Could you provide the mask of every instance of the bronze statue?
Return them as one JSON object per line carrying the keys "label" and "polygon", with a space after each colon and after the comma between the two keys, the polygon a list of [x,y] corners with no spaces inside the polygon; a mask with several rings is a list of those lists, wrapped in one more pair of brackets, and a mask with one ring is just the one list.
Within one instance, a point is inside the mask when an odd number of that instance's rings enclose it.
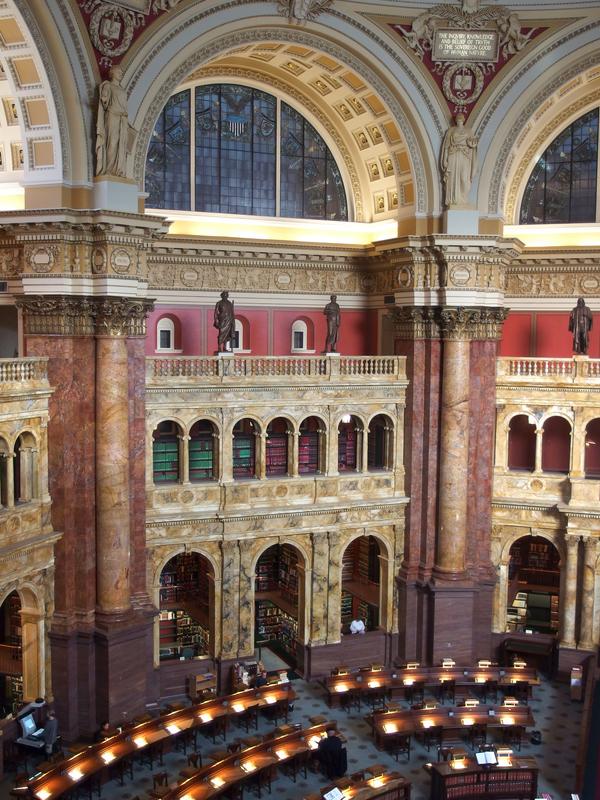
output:
{"label": "bronze statue", "polygon": [[337,295],[330,295],[330,302],[324,307],[324,313],[327,319],[327,335],[325,347],[325,352],[337,353],[336,348],[341,315],[340,308],[337,302]]}
{"label": "bronze statue", "polygon": [[221,300],[217,302],[214,311],[214,326],[218,331],[218,352],[228,352],[227,343],[232,350],[232,341],[234,337],[235,327],[234,304],[228,299],[229,295],[226,290],[221,293]]}
{"label": "bronze statue", "polygon": [[586,306],[584,297],[578,298],[576,307],[570,312],[569,327],[569,331],[573,331],[573,349],[576,354],[587,354],[589,345],[589,331],[591,330],[593,321],[591,309]]}

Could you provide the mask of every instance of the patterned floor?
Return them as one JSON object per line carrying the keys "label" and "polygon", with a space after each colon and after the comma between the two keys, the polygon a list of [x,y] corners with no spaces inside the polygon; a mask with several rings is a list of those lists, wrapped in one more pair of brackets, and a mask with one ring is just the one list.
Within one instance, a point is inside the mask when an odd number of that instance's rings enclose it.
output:
{"label": "patterned floor", "polygon": [[[535,690],[531,704],[537,728],[542,732],[542,745],[523,744],[522,754],[536,756],[540,770],[538,796],[545,792],[555,800],[567,800],[574,789],[574,764],[582,712],[581,704],[571,702],[567,685],[545,682]],[[410,761],[401,755],[399,763],[391,756],[376,749],[364,716],[365,710],[360,713],[329,709],[325,701],[326,694],[322,686],[299,679],[292,682],[298,697],[290,720],[308,727],[310,715],[323,714],[336,721],[347,738],[348,765],[350,773],[375,762],[388,764],[411,780],[413,800],[428,800],[430,779],[423,765],[434,757],[433,749],[429,754],[419,742],[413,742]],[[115,782],[105,783],[102,793],[103,800],[130,800],[136,796],[143,800],[147,797],[146,791],[152,787],[152,774],[148,769],[136,767],[135,778],[121,787]],[[296,784],[281,775],[273,786],[273,792],[279,800],[298,800],[326,783],[321,776],[309,773],[306,781],[300,776]],[[176,783],[179,770],[188,764],[182,753],[169,753],[165,758],[165,769]],[[280,663],[278,658],[263,650],[262,657],[268,669],[275,669]],[[206,739],[202,739],[201,752],[205,757],[218,748]],[[7,797],[12,780],[0,784],[0,797]],[[259,733],[272,729],[272,723],[261,719]],[[229,740],[244,735],[233,728],[229,733]]]}

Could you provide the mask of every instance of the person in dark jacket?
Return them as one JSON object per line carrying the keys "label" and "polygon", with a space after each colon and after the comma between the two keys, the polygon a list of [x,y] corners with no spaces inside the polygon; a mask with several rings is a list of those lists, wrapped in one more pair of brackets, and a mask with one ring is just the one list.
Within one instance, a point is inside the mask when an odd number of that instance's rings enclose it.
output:
{"label": "person in dark jacket", "polygon": [[347,765],[346,760],[346,752],[342,745],[342,742],[338,736],[335,728],[328,728],[326,731],[326,737],[321,740],[318,745],[318,757],[322,768],[329,779],[333,779],[341,777],[345,774]]}
{"label": "person in dark jacket", "polygon": [[58,723],[54,711],[50,710],[47,717],[42,738],[43,738],[45,745],[45,749],[46,755],[51,755],[58,736]]}

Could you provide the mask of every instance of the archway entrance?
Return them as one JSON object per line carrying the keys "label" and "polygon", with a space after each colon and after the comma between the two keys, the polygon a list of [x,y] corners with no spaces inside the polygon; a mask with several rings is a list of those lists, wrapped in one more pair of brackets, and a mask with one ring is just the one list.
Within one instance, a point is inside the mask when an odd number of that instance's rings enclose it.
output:
{"label": "archway entrance", "polygon": [[355,619],[362,619],[367,631],[376,629],[380,623],[381,576],[380,549],[377,541],[374,536],[363,537],[353,540],[344,552],[342,559],[342,578],[341,623],[343,633],[348,633],[351,621]]}
{"label": "archway entrance", "polygon": [[559,627],[560,556],[558,550],[550,541],[538,536],[527,536],[516,540],[510,548],[508,574],[507,631],[527,631],[547,633],[555,633]]}
{"label": "archway entrance", "polygon": [[303,634],[303,620],[298,610],[304,606],[303,561],[296,548],[288,544],[270,546],[260,557],[256,567],[255,592],[255,646],[261,649],[266,646],[273,651],[292,667],[297,667],[297,649]]}
{"label": "archway entrance", "polygon": [[12,712],[23,702],[23,678],[21,601],[17,592],[13,591],[7,597],[0,607],[0,708],[3,717]]}
{"label": "archway entrance", "polygon": [[169,561],[162,570],[160,578],[159,649],[160,660],[186,659],[210,654],[214,640],[214,575],[212,567],[207,558],[197,553],[180,553]]}

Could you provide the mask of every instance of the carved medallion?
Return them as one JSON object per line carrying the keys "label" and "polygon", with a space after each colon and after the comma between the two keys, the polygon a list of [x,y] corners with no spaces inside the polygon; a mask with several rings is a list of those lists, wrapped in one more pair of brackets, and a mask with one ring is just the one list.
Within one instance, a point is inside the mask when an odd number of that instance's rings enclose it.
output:
{"label": "carved medallion", "polygon": [[111,255],[111,266],[115,272],[121,274],[129,272],[131,264],[131,256],[124,248],[120,248],[113,251]]}
{"label": "carved medallion", "polygon": [[90,37],[95,48],[105,56],[113,58],[123,55],[130,46],[136,24],[134,13],[109,3],[101,3],[93,12],[90,19],[89,28]]}
{"label": "carved medallion", "polygon": [[32,271],[39,273],[47,273],[51,271],[54,264],[57,253],[57,247],[34,247],[29,254],[28,260]]}

